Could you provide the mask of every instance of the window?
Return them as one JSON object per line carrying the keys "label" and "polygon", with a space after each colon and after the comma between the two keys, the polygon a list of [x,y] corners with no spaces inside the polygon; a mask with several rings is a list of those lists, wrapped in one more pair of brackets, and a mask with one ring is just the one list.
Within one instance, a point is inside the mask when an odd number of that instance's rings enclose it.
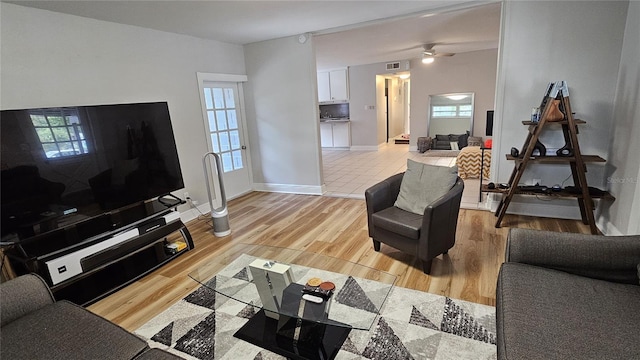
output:
{"label": "window", "polygon": [[465,117],[470,117],[472,113],[472,104],[463,104],[459,105],[432,105],[432,118],[442,118]]}
{"label": "window", "polygon": [[59,108],[57,109],[45,109],[33,110],[29,112],[30,118],[34,127],[47,159],[57,158],[87,154],[88,152],[87,142],[83,130],[77,108]]}
{"label": "window", "polygon": [[241,150],[240,131],[238,122],[234,88],[230,87],[210,87],[205,85],[204,90],[205,103],[209,127],[209,135],[211,139],[212,150],[221,155],[224,173],[244,168]]}

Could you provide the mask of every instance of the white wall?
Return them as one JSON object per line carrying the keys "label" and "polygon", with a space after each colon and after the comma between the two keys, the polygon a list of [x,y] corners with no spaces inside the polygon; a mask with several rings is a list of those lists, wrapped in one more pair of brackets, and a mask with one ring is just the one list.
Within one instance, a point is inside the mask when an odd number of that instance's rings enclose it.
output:
{"label": "white wall", "polygon": [[315,55],[312,38],[304,44],[300,44],[295,36],[245,45],[245,55],[248,80],[246,87],[247,124],[250,142],[255,189],[260,190],[321,194],[322,176],[317,97]]}
{"label": "white wall", "polygon": [[[582,153],[599,155],[607,159],[608,155],[610,132],[614,124],[612,119],[623,35],[626,18],[627,2],[595,1],[565,1],[541,3],[537,1],[508,1],[503,3],[502,42],[496,104],[493,159],[491,170],[492,181],[507,182],[513,169],[513,162],[505,160],[504,155],[512,146],[521,149],[528,130],[520,122],[529,118],[532,107],[539,105],[547,83],[551,81],[564,80],[568,82],[572,107],[577,117],[588,122],[579,127],[579,140]],[[529,197],[527,202],[510,206],[510,210],[534,215],[580,217],[575,200],[539,201]],[[559,184],[571,173],[568,165],[536,165],[527,168],[522,182],[535,178],[542,179],[542,183],[548,185]],[[604,187],[604,165],[588,164],[587,180],[591,186]],[[558,148],[565,145],[559,127],[557,131],[545,131],[540,139],[548,148]],[[565,185],[571,185],[570,179]]]}
{"label": "white wall", "polygon": [[[349,67],[349,95],[352,142],[352,148],[373,149],[377,149],[378,145],[385,142],[386,133],[386,129],[378,130],[378,110],[383,111],[377,108],[377,92],[376,88],[380,85],[377,80],[375,75],[392,73],[386,70],[385,63],[376,63],[374,64],[355,66]],[[382,92],[379,96],[384,97],[384,78],[381,79]],[[374,105],[373,109],[366,108]]]}
{"label": "white wall", "polygon": [[417,138],[428,135],[429,95],[434,95],[447,93],[474,92],[474,123],[472,136],[485,136],[486,111],[494,109],[497,63],[497,50],[484,50],[457,54],[452,57],[437,58],[433,64],[422,64],[419,58],[411,61],[411,138],[410,143],[413,150],[417,145]]}
{"label": "white wall", "polygon": [[207,201],[200,159],[207,149],[196,77],[196,71],[237,74],[244,74],[243,47],[224,43],[46,11],[4,3],[0,4],[1,63],[0,108],[5,109],[159,101],[168,102],[186,189],[194,200]]}
{"label": "white wall", "polygon": [[615,202],[601,213],[605,233],[640,234],[640,160],[638,156],[640,152],[640,108],[638,101],[640,97],[640,71],[638,63],[640,56],[640,2],[630,1],[628,10],[618,77],[613,116],[614,129],[610,133],[607,141],[609,147],[605,177],[607,187],[616,198]]}

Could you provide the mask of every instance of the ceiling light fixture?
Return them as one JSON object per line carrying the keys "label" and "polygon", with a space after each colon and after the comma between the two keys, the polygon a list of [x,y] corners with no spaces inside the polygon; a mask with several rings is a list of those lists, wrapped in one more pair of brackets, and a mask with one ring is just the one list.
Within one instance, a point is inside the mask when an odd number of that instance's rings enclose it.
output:
{"label": "ceiling light fixture", "polygon": [[435,59],[433,56],[425,54],[423,54],[422,61],[422,63],[427,64],[433,63]]}
{"label": "ceiling light fixture", "polygon": [[400,77],[399,78],[404,80],[409,78],[410,76],[410,74],[402,74],[398,76]]}

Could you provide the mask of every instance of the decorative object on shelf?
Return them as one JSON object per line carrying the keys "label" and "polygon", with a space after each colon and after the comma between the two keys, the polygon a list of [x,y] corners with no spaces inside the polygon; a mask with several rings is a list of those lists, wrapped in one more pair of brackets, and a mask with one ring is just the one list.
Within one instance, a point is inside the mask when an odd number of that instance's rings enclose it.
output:
{"label": "decorative object on shelf", "polygon": [[485,148],[490,149],[492,148],[492,139],[487,139],[486,141],[485,139],[484,146]]}
{"label": "decorative object on shelf", "polygon": [[564,115],[560,109],[560,100],[553,100],[550,104],[551,107],[549,111],[549,115],[548,116],[547,121],[554,122],[560,121],[564,120]]}
{"label": "decorative object on shelf", "polygon": [[565,144],[564,146],[556,151],[556,155],[562,157],[572,157],[574,154],[573,150],[570,146],[569,144]]}
{"label": "decorative object on shelf", "polygon": [[510,155],[514,157],[515,158],[517,158],[519,155],[519,151],[516,147],[512,147],[510,151]]}
{"label": "decorative object on shelf", "polygon": [[283,264],[261,259],[257,259],[249,265],[249,270],[259,294],[266,315],[274,319],[279,319],[279,311],[282,300],[282,295],[285,289],[290,284],[295,282],[292,271],[290,266]]}
{"label": "decorative object on shelf", "polygon": [[536,156],[546,156],[546,148],[538,139],[535,144],[534,147],[534,153],[537,149],[538,152],[538,155]]}

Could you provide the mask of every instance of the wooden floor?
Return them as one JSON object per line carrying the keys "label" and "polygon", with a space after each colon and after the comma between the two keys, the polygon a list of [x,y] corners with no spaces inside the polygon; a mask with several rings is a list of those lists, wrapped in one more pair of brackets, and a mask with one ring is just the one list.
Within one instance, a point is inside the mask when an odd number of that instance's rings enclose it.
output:
{"label": "wooden floor", "polygon": [[367,231],[365,200],[331,197],[255,192],[229,202],[229,210],[232,235],[219,239],[212,235],[210,222],[206,216],[187,224],[194,239],[195,249],[185,253],[168,264],[112,295],[90,306],[90,310],[130,330],[134,330],[199,286],[187,274],[235,244],[242,243],[272,245],[316,252],[369,266],[399,276],[396,285],[488,305],[495,305],[495,289],[498,270],[504,258],[505,242],[509,226],[547,230],[589,234],[589,227],[578,221],[506,215],[502,228],[496,229],[494,213],[478,210],[461,210],[458,223],[456,244],[449,252],[434,259],[431,275],[424,275],[420,263],[412,257],[383,244],[380,253],[375,253]]}

